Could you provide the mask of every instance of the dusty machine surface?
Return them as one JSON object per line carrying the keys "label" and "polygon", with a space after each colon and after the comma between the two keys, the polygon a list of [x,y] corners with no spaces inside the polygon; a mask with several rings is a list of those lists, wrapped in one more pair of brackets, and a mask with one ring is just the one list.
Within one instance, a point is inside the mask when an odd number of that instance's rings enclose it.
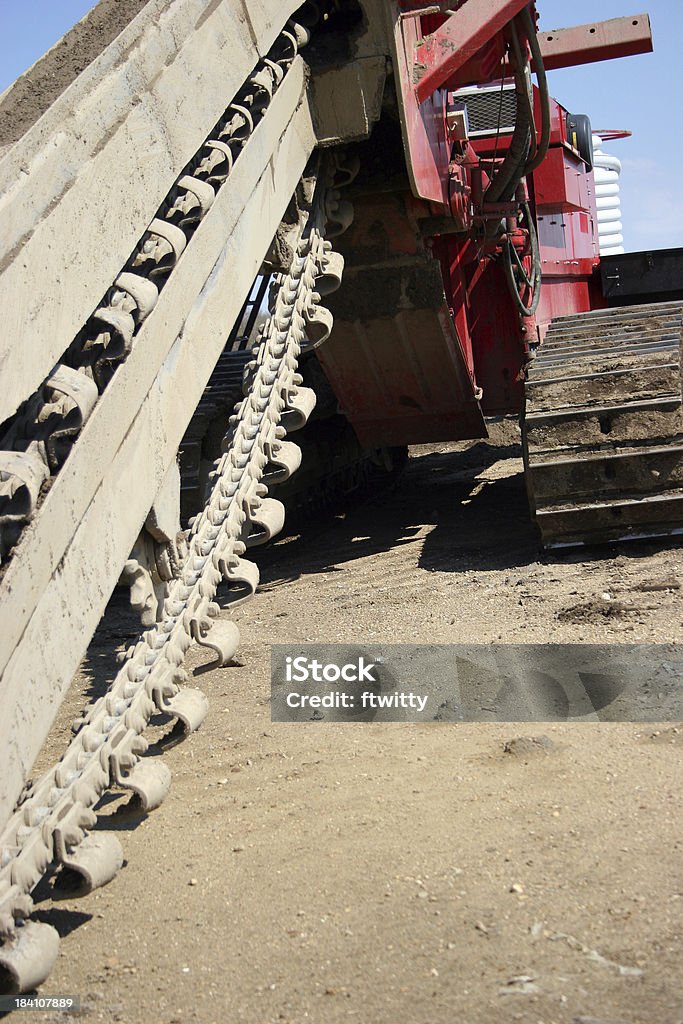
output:
{"label": "dusty machine surface", "polygon": [[[0,703],[0,979],[8,991],[29,991],[49,976],[59,942],[51,926],[31,920],[31,893],[46,872],[86,892],[112,878],[124,860],[117,837],[94,828],[97,802],[109,787],[127,787],[148,811],[162,803],[171,781],[163,761],[145,756],[144,728],[160,713],[190,734],[208,713],[203,693],[184,686],[183,657],[192,643],[208,646],[225,665],[238,647],[237,626],[217,619],[219,586],[222,606],[246,599],[258,585],[258,569],[244,554],[282,529],[285,507],[307,506],[398,472],[408,444],[487,437],[487,418],[522,414],[530,500],[543,542],[550,546],[676,533],[683,527],[681,473],[680,303],[609,309],[600,286],[590,122],[549,96],[545,70],[651,50],[646,14],[538,35],[536,6],[519,0],[427,4],[411,0],[152,0],[114,4],[104,0],[1,98],[0,221],[2,227],[0,388]],[[129,650],[109,693],[87,709],[61,762],[27,786],[32,766],[112,592],[123,581],[146,629]]]}

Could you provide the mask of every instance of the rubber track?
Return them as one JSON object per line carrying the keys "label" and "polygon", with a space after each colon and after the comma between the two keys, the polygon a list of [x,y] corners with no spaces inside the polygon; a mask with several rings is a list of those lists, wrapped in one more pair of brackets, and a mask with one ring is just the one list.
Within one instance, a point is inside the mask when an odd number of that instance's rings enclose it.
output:
{"label": "rubber track", "polygon": [[602,310],[553,320],[539,353],[529,370],[523,426],[523,441],[528,494],[544,547],[552,548],[683,534],[683,421],[681,375],[681,343],[683,303],[671,302]]}

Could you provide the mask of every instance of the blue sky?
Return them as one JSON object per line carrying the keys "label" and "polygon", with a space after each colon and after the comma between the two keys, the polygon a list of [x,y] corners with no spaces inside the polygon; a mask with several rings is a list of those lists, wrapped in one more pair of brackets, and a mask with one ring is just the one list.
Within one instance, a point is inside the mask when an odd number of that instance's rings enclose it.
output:
{"label": "blue sky", "polygon": [[645,12],[650,14],[655,53],[551,72],[549,78],[552,92],[568,109],[589,114],[594,128],[626,128],[632,130],[633,138],[606,144],[605,148],[621,159],[623,166],[621,182],[625,247],[627,251],[683,246],[683,195],[680,184],[683,174],[683,140],[677,124],[677,113],[683,94],[683,64],[679,47],[683,36],[683,5],[677,0],[573,0],[537,0],[541,26],[547,29]]}
{"label": "blue sky", "polygon": [[[683,34],[683,4],[676,0],[571,0],[537,0],[541,26],[548,29],[648,11],[651,18],[656,53],[553,72],[549,75],[552,92],[570,110],[589,114],[594,128],[627,128],[633,131],[633,138],[612,143],[608,149],[623,161],[622,204],[626,251],[683,245],[683,194],[679,187],[683,157],[683,142],[675,117],[683,92],[683,62],[679,51]],[[0,0],[0,89],[4,89],[94,5],[88,0]]]}

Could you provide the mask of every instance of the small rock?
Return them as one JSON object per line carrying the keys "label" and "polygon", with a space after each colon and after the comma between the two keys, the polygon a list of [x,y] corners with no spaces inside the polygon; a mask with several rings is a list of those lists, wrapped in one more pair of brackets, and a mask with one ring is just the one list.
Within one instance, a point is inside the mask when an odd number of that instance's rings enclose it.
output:
{"label": "small rock", "polygon": [[505,996],[514,994],[529,995],[539,994],[540,988],[534,983],[533,976],[525,975],[520,975],[512,978],[508,981],[505,987],[499,988],[498,995]]}
{"label": "small rock", "polygon": [[518,883],[513,883],[510,887],[509,892],[519,894],[524,894],[524,889],[522,885]]}
{"label": "small rock", "polygon": [[650,734],[649,738],[650,742],[661,744],[668,744],[676,746],[683,746],[683,730],[679,727],[674,726],[661,730],[657,730]]}
{"label": "small rock", "polygon": [[546,756],[557,750],[556,744],[548,737],[544,735],[538,736],[523,736],[514,738],[506,742],[503,748],[504,753],[521,758],[538,755]]}
{"label": "small rock", "polygon": [[188,884],[191,886],[195,886],[198,884],[198,880],[195,878],[191,878],[193,879],[190,879]]}

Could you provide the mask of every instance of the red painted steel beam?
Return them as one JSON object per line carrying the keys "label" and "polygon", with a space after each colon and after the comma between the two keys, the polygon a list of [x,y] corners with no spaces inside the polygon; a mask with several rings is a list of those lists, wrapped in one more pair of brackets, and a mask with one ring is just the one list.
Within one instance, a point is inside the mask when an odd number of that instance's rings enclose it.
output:
{"label": "red painted steel beam", "polygon": [[649,16],[645,13],[567,28],[537,33],[545,68],[549,70],[601,61],[638,54],[652,52],[653,44]]}
{"label": "red painted steel beam", "polygon": [[529,4],[528,0],[470,0],[458,10],[436,31],[427,37],[416,49],[414,67],[419,77],[416,87],[417,103],[422,103],[441,87],[471,58],[514,17]]}

